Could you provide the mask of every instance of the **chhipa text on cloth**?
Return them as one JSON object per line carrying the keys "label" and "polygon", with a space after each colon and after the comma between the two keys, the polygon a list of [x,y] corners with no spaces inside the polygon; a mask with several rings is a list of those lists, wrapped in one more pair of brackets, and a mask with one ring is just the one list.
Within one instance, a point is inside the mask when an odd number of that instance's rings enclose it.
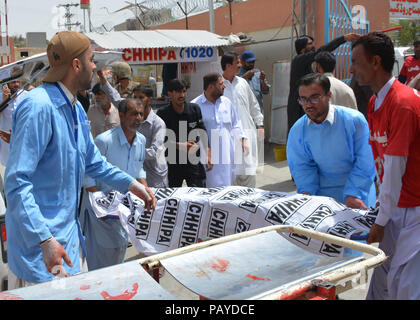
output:
{"label": "chhipa text on cloth", "polygon": [[[278,224],[301,226],[313,230],[349,239],[354,234],[367,233],[375,220],[378,209],[362,210],[350,209],[333,199],[328,197],[278,192],[246,187],[232,186],[215,188],[151,188],[157,199],[157,205],[154,211],[144,210],[144,202],[130,192],[124,194],[114,191],[107,194],[101,192],[89,193],[92,209],[98,218],[109,216],[118,216],[136,250],[147,255],[155,254],[196,243],[201,239],[215,238]],[[280,233],[294,244],[311,252],[331,257],[342,257],[348,255],[349,251],[343,247],[300,235],[289,233]]]}

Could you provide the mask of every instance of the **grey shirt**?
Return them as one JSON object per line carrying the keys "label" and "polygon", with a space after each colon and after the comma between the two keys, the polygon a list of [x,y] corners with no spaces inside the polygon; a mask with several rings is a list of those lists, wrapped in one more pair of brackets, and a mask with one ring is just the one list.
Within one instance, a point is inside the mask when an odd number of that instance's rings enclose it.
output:
{"label": "grey shirt", "polygon": [[167,187],[168,185],[167,175],[168,171],[167,163],[165,157],[165,150],[164,141],[166,133],[166,126],[163,120],[151,109],[150,112],[146,120],[143,121],[138,131],[146,137],[146,155],[143,167],[147,175],[147,182],[150,187]]}

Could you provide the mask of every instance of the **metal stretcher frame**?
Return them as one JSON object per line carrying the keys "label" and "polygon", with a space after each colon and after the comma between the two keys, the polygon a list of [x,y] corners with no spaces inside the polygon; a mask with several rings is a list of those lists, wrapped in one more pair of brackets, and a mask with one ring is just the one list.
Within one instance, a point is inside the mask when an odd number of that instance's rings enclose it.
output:
{"label": "metal stretcher frame", "polygon": [[[370,245],[323,233],[297,226],[287,225],[277,225],[253,230],[207,241],[169,251],[140,259],[137,261],[146,269],[154,269],[162,266],[161,261],[165,259],[224,243],[237,240],[267,232],[274,231],[281,233],[294,233],[306,236],[326,242],[366,253],[373,256],[325,273],[315,279],[323,281],[336,285],[336,294],[338,294],[351,289],[357,281],[356,285],[362,284],[362,281],[367,281],[367,271],[372,268],[378,266],[385,261],[386,257],[382,250]],[[265,295],[261,295],[256,299],[269,300],[285,300],[296,299],[315,288],[314,279],[306,279],[306,280],[283,287],[269,292]]]}

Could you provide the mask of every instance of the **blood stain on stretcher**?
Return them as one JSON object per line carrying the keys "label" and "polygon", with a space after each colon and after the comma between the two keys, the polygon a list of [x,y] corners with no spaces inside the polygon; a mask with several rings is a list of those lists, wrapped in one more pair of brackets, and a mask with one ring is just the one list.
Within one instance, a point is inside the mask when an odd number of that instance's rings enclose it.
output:
{"label": "blood stain on stretcher", "polygon": [[229,266],[230,262],[226,260],[217,258],[216,261],[217,262],[213,262],[207,263],[212,269],[220,273],[226,272],[226,271]]}
{"label": "blood stain on stretcher", "polygon": [[245,276],[254,280],[270,281],[272,280],[269,278],[265,278],[254,276],[250,274],[248,274]]}
{"label": "blood stain on stretcher", "polygon": [[0,300],[23,300],[25,299],[17,295],[7,292],[0,292]]}
{"label": "blood stain on stretcher", "polygon": [[127,290],[125,290],[123,294],[114,296],[112,296],[107,292],[105,291],[101,292],[101,296],[105,299],[103,300],[129,300],[131,299],[137,294],[139,286],[138,283],[134,283],[131,291]]}

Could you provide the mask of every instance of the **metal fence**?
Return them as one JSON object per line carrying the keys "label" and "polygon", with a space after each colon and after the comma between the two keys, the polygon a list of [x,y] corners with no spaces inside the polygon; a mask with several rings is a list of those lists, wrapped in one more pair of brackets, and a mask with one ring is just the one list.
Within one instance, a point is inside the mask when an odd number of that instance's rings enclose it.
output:
{"label": "metal fence", "polygon": [[[367,34],[370,28],[370,24],[366,17],[366,12],[363,6],[357,5],[350,8],[348,0],[324,0],[325,15],[324,28],[324,41],[326,43],[340,36],[350,33],[363,34]],[[336,49],[335,54],[337,62],[335,72],[335,76],[339,79],[345,81],[346,83],[350,83],[351,77],[350,70],[349,72],[351,61],[351,43],[347,42]]]}

